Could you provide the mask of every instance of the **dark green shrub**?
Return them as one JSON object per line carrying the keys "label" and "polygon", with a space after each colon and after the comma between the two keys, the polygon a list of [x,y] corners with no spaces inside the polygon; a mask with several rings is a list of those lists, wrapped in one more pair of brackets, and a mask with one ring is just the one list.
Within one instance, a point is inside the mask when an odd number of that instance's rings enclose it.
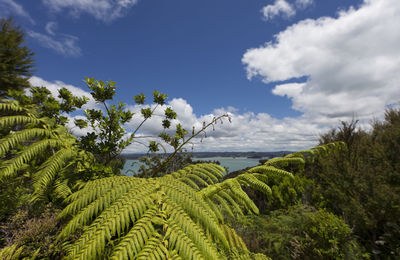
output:
{"label": "dark green shrub", "polygon": [[269,256],[273,259],[358,259],[362,258],[361,249],[353,237],[352,230],[339,218],[333,214],[323,210],[318,210],[306,206],[298,205],[285,210],[279,210],[273,211],[270,215],[250,216],[243,217],[235,224],[237,232],[243,239],[247,245],[250,251],[255,252],[263,253]]}

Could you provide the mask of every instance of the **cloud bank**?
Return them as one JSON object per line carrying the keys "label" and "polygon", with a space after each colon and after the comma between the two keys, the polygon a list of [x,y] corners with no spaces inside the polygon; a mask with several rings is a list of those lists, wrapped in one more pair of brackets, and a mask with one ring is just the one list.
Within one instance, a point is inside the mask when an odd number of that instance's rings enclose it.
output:
{"label": "cloud bank", "polygon": [[[278,82],[272,91],[274,95],[285,96],[293,101],[293,109],[303,112],[303,116],[308,122],[323,126],[338,124],[338,120],[348,120],[354,116],[361,120],[381,117],[386,106],[398,103],[400,99],[400,55],[398,25],[400,21],[400,2],[396,0],[366,0],[358,9],[352,8],[338,13],[337,17],[322,17],[318,19],[309,19],[301,21],[289,27],[275,36],[275,40],[267,43],[260,47],[247,50],[242,59],[246,69],[248,78],[260,77],[265,83]],[[307,76],[306,82],[294,84],[283,84],[279,82],[301,78]]]}

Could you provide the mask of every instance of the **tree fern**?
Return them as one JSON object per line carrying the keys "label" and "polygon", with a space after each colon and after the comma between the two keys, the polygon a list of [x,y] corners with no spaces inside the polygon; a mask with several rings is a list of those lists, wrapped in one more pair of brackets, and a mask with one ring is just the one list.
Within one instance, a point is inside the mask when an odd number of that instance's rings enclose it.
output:
{"label": "tree fern", "polygon": [[[16,129],[0,140],[0,158],[6,155],[7,160],[2,161],[0,165],[0,179],[14,177],[18,175],[23,166],[29,164],[33,175],[34,199],[43,198],[46,191],[51,188],[57,197],[65,198],[71,193],[69,183],[65,180],[65,176],[76,170],[70,167],[72,162],[77,162],[77,158],[81,157],[82,152],[75,146],[76,138],[69,134],[67,128],[55,124],[54,120],[46,118],[37,118],[26,109],[18,105],[17,101],[3,101],[0,105],[0,111],[8,113],[13,111],[14,115],[0,117],[0,126]],[[85,159],[90,157],[88,154]]]}
{"label": "tree fern", "polygon": [[106,252],[106,247],[111,245],[111,241],[116,241],[111,254],[112,259],[126,259],[126,255],[146,259],[164,259],[179,255],[183,259],[217,259],[222,258],[215,245],[219,244],[229,250],[230,246],[226,232],[221,226],[219,218],[209,205],[195,189],[184,183],[183,179],[192,177],[195,173],[210,181],[212,177],[219,178],[224,175],[223,169],[210,164],[189,166],[173,174],[158,178],[148,179],[120,176],[106,178],[89,182],[79,191],[68,198],[69,204],[59,216],[75,215],[61,233],[59,239],[67,238],[86,225],[80,238],[68,248],[69,257],[91,259],[98,257]]}

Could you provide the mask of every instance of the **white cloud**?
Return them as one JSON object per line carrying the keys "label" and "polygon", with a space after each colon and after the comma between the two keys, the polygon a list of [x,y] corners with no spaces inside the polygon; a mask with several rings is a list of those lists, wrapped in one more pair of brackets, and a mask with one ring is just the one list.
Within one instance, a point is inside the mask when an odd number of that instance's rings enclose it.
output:
{"label": "white cloud", "polygon": [[276,85],[272,92],[274,94],[280,96],[286,96],[290,98],[300,95],[305,85],[304,83],[288,83],[286,84]]}
{"label": "white cloud", "polygon": [[295,5],[299,8],[303,9],[306,8],[314,3],[314,1],[312,0],[296,0]]}
{"label": "white cloud", "polygon": [[71,35],[64,34],[56,38],[54,36],[54,29],[56,28],[50,26],[46,26],[46,30],[52,33],[52,35],[47,35],[32,31],[28,31],[27,34],[31,37],[38,41],[38,43],[42,46],[53,50],[60,54],[61,54],[67,57],[77,57],[82,55],[82,52],[80,48],[77,44],[79,38]]}
{"label": "white cloud", "polygon": [[247,50],[242,59],[246,67],[248,79],[259,76],[267,83],[285,81],[303,77],[307,77],[306,82],[299,84],[278,84],[271,92],[276,95],[286,96],[292,100],[293,108],[304,113],[303,118],[308,120],[309,124],[315,124],[321,126],[335,125],[340,120],[347,120],[354,116],[361,120],[381,117],[386,106],[400,101],[400,56],[398,24],[400,24],[400,2],[396,0],[367,0],[357,9],[353,8],[340,12],[336,18],[325,17],[303,20],[289,27],[275,36],[275,40],[260,47]]}
{"label": "white cloud", "polygon": [[35,24],[35,22],[29,14],[30,13],[26,12],[22,6],[23,5],[18,4],[12,0],[0,0],[0,17],[10,16],[11,14],[15,14],[20,16],[26,18],[30,23]]}
{"label": "white cloud", "polygon": [[[168,102],[166,106],[160,107],[156,110],[156,114],[162,114],[164,109],[168,106],[172,107],[178,114],[177,120],[174,120],[171,129],[171,133],[175,128],[175,124],[180,123],[186,129],[191,132],[193,125],[197,131],[202,128],[203,122],[207,123],[217,116],[229,113],[232,119],[231,123],[225,118],[222,125],[219,121],[214,129],[211,127],[207,129],[207,137],[201,142],[203,135],[193,140],[194,147],[194,151],[265,151],[288,150],[297,150],[313,146],[317,144],[318,135],[329,128],[313,124],[308,124],[308,119],[304,117],[295,118],[276,119],[265,113],[254,114],[253,112],[241,113],[236,109],[232,107],[216,109],[210,114],[198,116],[193,112],[193,108],[183,98],[176,98]],[[153,117],[144,124],[140,131],[140,136],[155,136],[163,130],[161,126],[162,117]],[[136,143],[127,148],[125,152],[146,152],[146,147]],[[133,131],[143,118],[136,116],[128,125],[130,130]],[[143,106],[134,105],[128,108],[138,113]],[[151,140],[149,139],[139,139],[140,141]],[[186,149],[191,149],[190,144]]]}
{"label": "white cloud", "polygon": [[70,15],[77,17],[84,13],[91,15],[97,19],[102,21],[109,22],[120,17],[124,16],[129,9],[136,4],[137,4],[138,0],[42,0],[42,3],[48,7],[51,11],[56,12],[60,12],[64,10],[68,10]]}
{"label": "white cloud", "polygon": [[58,26],[56,22],[48,22],[45,27],[46,32],[49,34],[54,36],[55,34],[55,32]]}
{"label": "white cloud", "polygon": [[266,20],[271,19],[279,15],[282,15],[288,18],[294,16],[296,13],[296,11],[291,4],[284,0],[277,0],[273,3],[275,4],[265,6],[262,10],[261,10]]}

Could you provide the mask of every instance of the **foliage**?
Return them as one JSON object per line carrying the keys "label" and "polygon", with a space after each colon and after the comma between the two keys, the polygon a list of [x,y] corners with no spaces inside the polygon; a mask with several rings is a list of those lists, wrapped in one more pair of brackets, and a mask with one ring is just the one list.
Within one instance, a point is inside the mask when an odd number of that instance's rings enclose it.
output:
{"label": "foliage", "polygon": [[59,238],[70,237],[78,227],[85,225],[89,225],[78,240],[68,249],[69,257],[74,258],[93,259],[107,253],[107,247],[111,241],[115,241],[114,247],[109,254],[111,259],[120,259],[135,255],[139,258],[147,259],[180,256],[187,259],[196,258],[201,256],[210,259],[218,259],[219,254],[213,242],[221,243],[225,248],[229,248],[228,242],[215,214],[196,192],[181,180],[202,179],[206,184],[212,177],[217,179],[223,176],[222,169],[212,165],[196,165],[195,169],[205,177],[209,177],[204,179],[192,173],[191,169],[184,169],[174,174],[155,179],[148,179],[132,177],[113,177],[90,182],[81,190],[74,194],[68,199],[70,203],[59,216],[75,215],[61,233]]}
{"label": "foliage", "polygon": [[68,114],[80,108],[87,103],[88,99],[87,97],[78,97],[73,95],[68,89],[64,88],[59,89],[57,99],[52,96],[50,91],[45,87],[32,87],[28,90],[30,91],[30,95],[25,94],[25,92],[16,90],[10,90],[9,94],[11,97],[19,102],[19,104],[25,108],[29,108],[36,116],[40,118],[45,117],[55,119],[56,124],[64,125],[68,122],[68,118],[63,114]]}
{"label": "foliage", "polygon": [[[174,257],[179,256],[186,259],[198,258],[215,259],[223,258],[224,255],[243,257],[250,257],[250,253],[245,245],[231,228],[224,223],[223,211],[232,214],[256,213],[260,211],[244,191],[243,187],[250,187],[263,191],[267,196],[271,196],[272,191],[263,181],[269,178],[270,174],[293,177],[290,172],[277,168],[281,163],[285,164],[301,161],[293,158],[303,158],[303,152],[298,154],[270,162],[263,166],[254,168],[244,174],[220,182],[225,170],[219,166],[211,164],[200,164],[190,165],[181,170],[156,178],[144,178],[117,176],[88,182],[83,188],[70,196],[67,200],[69,204],[59,216],[67,217],[72,215],[72,218],[60,234],[59,239],[68,239],[75,234],[77,230],[84,229],[78,240],[69,245],[67,250],[70,258],[78,258],[91,259],[102,257],[109,257],[113,259],[121,259],[134,256],[145,259]],[[318,156],[323,151],[327,152],[341,146],[340,144],[325,145],[322,149],[316,149],[314,155]]]}
{"label": "foliage", "polygon": [[[155,153],[163,149],[165,158],[163,161],[160,156],[155,155],[152,160],[144,160],[151,164],[148,171],[142,168],[142,175],[154,177],[170,172],[174,167],[171,165],[178,161],[176,155],[182,152],[185,145],[189,144],[191,139],[201,134],[206,135],[206,128],[213,126],[226,117],[230,120],[228,114],[213,118],[207,125],[204,121],[202,128],[196,131],[193,127],[191,136],[185,128],[180,124],[176,124],[175,132],[168,130],[171,126],[171,120],[177,119],[177,115],[171,107],[165,107],[163,115],[155,114],[156,109],[161,106],[165,106],[167,95],[154,91],[153,94],[153,105],[145,105],[146,100],[146,96],[142,93],[133,98],[138,105],[144,105],[140,113],[141,121],[132,132],[128,132],[124,126],[136,115],[127,109],[125,104],[121,102],[110,105],[114,98],[116,87],[116,83],[111,81],[105,82],[91,78],[86,78],[85,82],[91,91],[92,96],[96,102],[102,105],[103,109],[89,109],[85,110],[86,119],[75,120],[75,124],[82,128],[91,127],[92,131],[80,138],[80,147],[94,154],[98,162],[107,165],[115,161],[122,161],[119,157],[120,153],[129,145],[134,144],[147,145],[149,153]],[[161,116],[163,132],[156,136],[144,136],[138,135],[138,132],[145,122],[154,116]],[[172,152],[166,157],[167,151],[165,144],[172,148]],[[143,138],[152,138],[147,144],[143,142]],[[120,169],[114,169],[117,173]]]}
{"label": "foliage", "polygon": [[[115,94],[116,83],[112,81],[105,82],[91,78],[86,78],[85,82],[91,91],[91,94],[95,101],[103,106],[104,110],[100,109],[89,109],[85,110],[86,120],[76,120],[75,122],[81,129],[90,126],[94,131],[90,132],[86,135],[80,138],[82,148],[95,154],[97,160],[105,165],[116,159],[123,149],[134,142],[135,135],[140,128],[148,119],[152,117],[156,108],[161,105],[164,105],[167,95],[159,93],[158,91],[153,91],[153,100],[156,105],[153,109],[147,108],[142,108],[141,113],[143,119],[132,133],[126,138],[127,132],[124,125],[132,119],[135,114],[126,109],[126,104],[120,102],[111,105],[106,102],[112,102]],[[165,118],[163,121],[163,128],[170,128],[170,120],[176,118],[176,113],[170,108],[165,109]],[[134,97],[136,103],[142,105],[145,103],[145,96],[141,94]],[[149,149],[155,150],[155,144],[149,143]]]}
{"label": "foliage", "polygon": [[400,253],[400,156],[400,110],[388,109],[383,122],[373,122],[371,131],[367,132],[357,128],[355,121],[349,123],[343,122],[341,128],[333,130],[321,137],[321,144],[333,141],[344,141],[349,149],[342,153],[333,153],[331,157],[317,161],[305,169],[305,176],[314,181],[315,185],[312,190],[321,194],[324,200],[318,202],[312,201],[316,206],[323,206],[344,219],[347,224],[352,227],[360,242],[370,254],[382,258],[395,259]]}
{"label": "foliage", "polygon": [[[18,126],[19,131],[14,131],[0,140],[0,157],[5,158],[0,164],[0,182],[7,181],[15,177],[27,177],[33,181],[34,199],[44,199],[51,194],[56,198],[64,198],[71,193],[71,188],[77,180],[87,180],[93,177],[93,172],[87,169],[91,168],[94,169],[93,158],[91,154],[79,149],[76,145],[76,138],[69,134],[67,130],[64,126],[58,125],[52,120],[45,118],[38,119],[26,109],[19,106],[18,101],[3,101],[0,105],[0,111],[11,111],[18,114],[7,116],[0,117],[0,127],[7,127]],[[98,172],[96,176],[101,176]]]}
{"label": "foliage", "polygon": [[15,25],[12,19],[1,18],[0,21],[0,91],[0,97],[4,97],[8,95],[7,90],[22,90],[29,87],[28,77],[32,75],[33,57],[33,52],[27,47],[21,45],[25,42],[23,33],[19,27]]}
{"label": "foliage", "polygon": [[244,216],[235,220],[234,225],[238,233],[244,240],[251,251],[263,253],[269,256],[273,259],[359,259],[363,257],[362,253],[356,241],[352,236],[352,230],[338,217],[324,210],[316,210],[310,207],[300,205],[296,205],[285,210],[276,210],[267,215],[260,215]]}
{"label": "foliage", "polygon": [[[0,180],[0,221],[4,221],[7,216],[12,215],[17,212],[18,209],[23,205],[29,202],[30,198],[31,190],[29,187],[30,186],[30,182],[29,178],[22,176],[18,178],[13,178]],[[0,238],[0,245],[3,243],[2,238]]]}

